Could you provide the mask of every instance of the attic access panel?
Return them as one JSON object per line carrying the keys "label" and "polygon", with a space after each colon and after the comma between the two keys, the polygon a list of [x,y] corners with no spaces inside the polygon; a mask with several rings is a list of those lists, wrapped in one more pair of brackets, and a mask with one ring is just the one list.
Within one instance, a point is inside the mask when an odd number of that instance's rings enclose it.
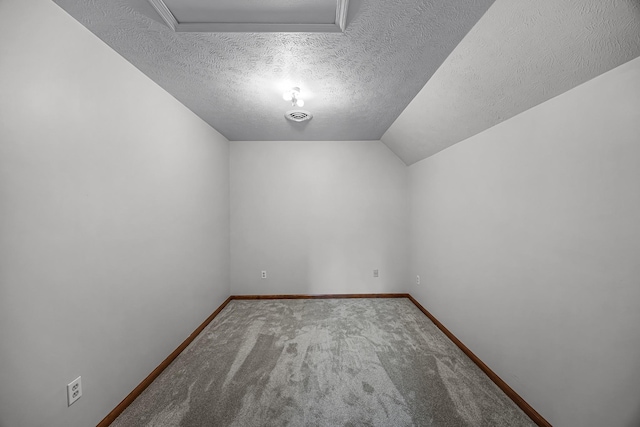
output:
{"label": "attic access panel", "polygon": [[171,29],[177,32],[341,32],[345,30],[348,5],[348,0],[264,0],[260,1],[250,0],[148,0]]}

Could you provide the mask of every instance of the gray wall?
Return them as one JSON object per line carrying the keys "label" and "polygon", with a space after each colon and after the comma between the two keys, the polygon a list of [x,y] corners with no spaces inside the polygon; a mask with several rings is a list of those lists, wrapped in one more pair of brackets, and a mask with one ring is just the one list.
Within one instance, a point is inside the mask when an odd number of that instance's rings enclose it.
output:
{"label": "gray wall", "polygon": [[[0,427],[94,426],[229,296],[228,142],[49,0],[1,0],[0,9],[3,23],[0,27]],[[82,374],[85,395],[68,409],[66,402],[66,384]]]}
{"label": "gray wall", "polygon": [[411,285],[410,292],[549,421],[558,427],[640,426],[640,59],[636,59],[587,83],[410,167],[411,273],[422,277],[421,286]]}
{"label": "gray wall", "polygon": [[[286,142],[262,141],[258,142],[232,142],[231,148],[231,289],[234,294],[297,294],[390,292],[403,289],[408,266],[407,247],[407,168],[381,141]],[[267,270],[267,279],[260,279],[261,270]],[[373,278],[373,269],[379,269],[379,278]]]}

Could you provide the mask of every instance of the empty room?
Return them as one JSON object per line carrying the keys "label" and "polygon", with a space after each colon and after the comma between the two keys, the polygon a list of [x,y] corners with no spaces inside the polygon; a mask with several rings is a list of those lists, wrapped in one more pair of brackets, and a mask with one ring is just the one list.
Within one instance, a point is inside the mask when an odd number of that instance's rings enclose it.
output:
{"label": "empty room", "polygon": [[640,2],[636,0],[299,0],[215,0],[0,0],[0,291],[0,427],[321,426],[474,426],[640,427]]}

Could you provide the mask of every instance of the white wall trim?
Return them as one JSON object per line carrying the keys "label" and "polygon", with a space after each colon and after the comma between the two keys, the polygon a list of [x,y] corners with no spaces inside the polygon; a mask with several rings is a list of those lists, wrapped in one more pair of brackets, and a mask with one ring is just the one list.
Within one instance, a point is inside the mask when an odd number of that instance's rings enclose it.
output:
{"label": "white wall trim", "polygon": [[253,23],[179,23],[174,31],[179,32],[274,32],[342,32],[341,28],[335,24],[297,24]]}
{"label": "white wall trim", "polygon": [[177,28],[179,24],[177,20],[173,14],[166,5],[163,0],[148,0],[149,2],[173,31],[177,31]]}
{"label": "white wall trim", "polygon": [[348,10],[348,0],[336,0],[336,18],[334,23],[319,24],[297,23],[290,24],[286,23],[226,23],[210,22],[188,23],[180,23],[175,17],[163,0],[148,0],[149,2],[173,31],[178,32],[302,32],[326,32],[331,33],[344,32],[346,26],[346,22]]}
{"label": "white wall trim", "polygon": [[340,31],[344,32],[346,28],[348,9],[349,0],[337,0],[336,15],[336,19],[335,23],[340,29]]}

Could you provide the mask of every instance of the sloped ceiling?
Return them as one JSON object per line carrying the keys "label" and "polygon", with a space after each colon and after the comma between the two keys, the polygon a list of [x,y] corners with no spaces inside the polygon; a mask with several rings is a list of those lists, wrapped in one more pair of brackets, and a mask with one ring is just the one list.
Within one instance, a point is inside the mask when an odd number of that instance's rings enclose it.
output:
{"label": "sloped ceiling", "polygon": [[417,162],[591,79],[628,61],[640,56],[640,0],[542,0],[530,1],[498,0],[467,35],[383,136],[382,141],[408,164]]}
{"label": "sloped ceiling", "polygon": [[[412,164],[576,86],[640,55],[640,0],[488,0],[351,0],[345,33],[173,33],[146,0],[54,0],[58,5],[230,140],[383,140],[406,164]],[[282,98],[282,91],[298,85],[314,119],[303,123],[288,122],[283,115],[291,107]]]}

